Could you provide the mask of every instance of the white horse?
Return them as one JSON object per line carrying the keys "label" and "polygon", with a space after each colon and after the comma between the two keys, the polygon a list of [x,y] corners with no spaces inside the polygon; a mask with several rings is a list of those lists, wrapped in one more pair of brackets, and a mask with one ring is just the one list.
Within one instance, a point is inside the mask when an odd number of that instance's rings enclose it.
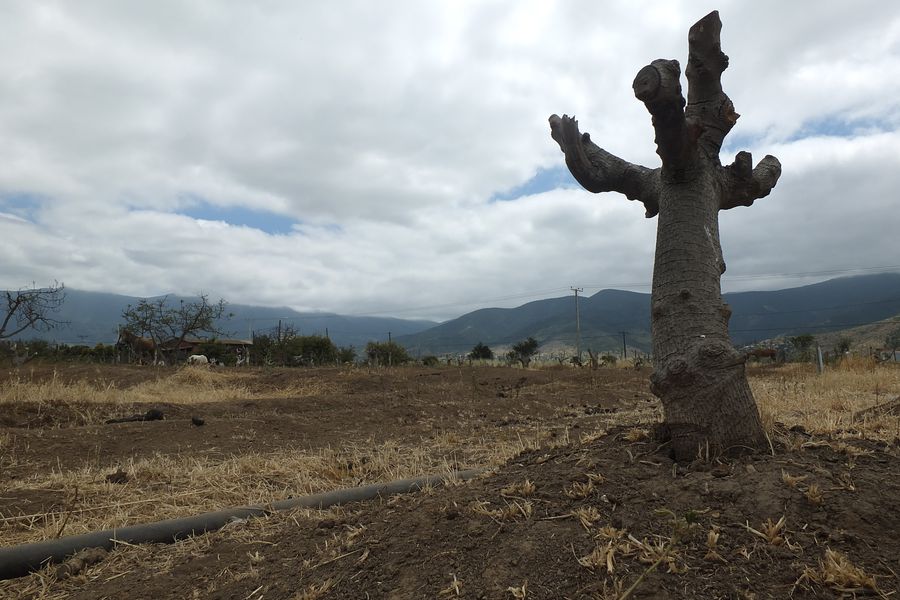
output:
{"label": "white horse", "polygon": [[210,360],[204,355],[190,355],[187,360],[187,364],[192,365],[208,365]]}

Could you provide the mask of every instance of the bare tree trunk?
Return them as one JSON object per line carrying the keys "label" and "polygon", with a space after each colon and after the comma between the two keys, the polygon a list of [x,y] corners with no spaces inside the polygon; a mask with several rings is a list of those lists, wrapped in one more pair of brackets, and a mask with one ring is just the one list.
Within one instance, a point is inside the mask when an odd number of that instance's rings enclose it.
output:
{"label": "bare tree trunk", "polygon": [[720,297],[720,275],[724,269],[719,242],[718,221],[718,196],[715,192],[715,181],[708,168],[697,179],[685,184],[665,187],[661,195],[651,303],[651,326],[655,371],[651,379],[651,389],[663,402],[665,429],[678,459],[689,459],[712,448],[713,452],[744,448],[758,449],[764,446],[765,440],[757,409],[745,375],[744,359],[732,346],[728,333],[730,310]]}
{"label": "bare tree trunk", "polygon": [[655,371],[651,379],[651,391],[661,399],[664,412],[663,430],[677,460],[688,460],[702,453],[764,448],[767,440],[746,376],[743,357],[731,345],[728,333],[730,310],[721,299],[720,276],[726,270],[719,238],[718,211],[748,205],[768,194],[781,174],[780,162],[768,155],[753,169],[750,153],[740,152],[731,166],[723,167],[718,156],[723,141],[739,116],[721,86],[721,74],[728,65],[728,57],[721,52],[719,37],[721,26],[717,12],[712,12],[693,26],[689,33],[689,59],[686,73],[689,84],[687,108],[681,91],[679,62],[659,59],[639,71],[633,85],[636,97],[644,102],[652,117],[662,167],[653,169],[629,163],[596,146],[586,133],[582,135],[574,118],[550,116],[551,134],[565,154],[568,169],[583,186],[591,192],[617,191],[644,204],[647,218],[659,215],[651,304],[651,322]]}

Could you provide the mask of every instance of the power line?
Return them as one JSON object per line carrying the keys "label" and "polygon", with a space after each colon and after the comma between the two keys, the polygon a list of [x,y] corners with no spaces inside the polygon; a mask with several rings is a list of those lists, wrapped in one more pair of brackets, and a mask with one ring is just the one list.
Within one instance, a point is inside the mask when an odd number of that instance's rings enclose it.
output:
{"label": "power line", "polygon": [[840,329],[852,327],[893,323],[900,324],[900,320],[897,316],[879,320],[866,322],[848,323],[840,323],[817,325],[799,325],[775,327],[763,328],[737,329],[730,330],[730,332],[737,333],[772,331],[809,330],[828,329]]}
{"label": "power line", "polygon": [[[816,271],[798,272],[763,273],[736,275],[727,273],[721,278],[725,281],[740,280],[738,281],[779,278],[799,278],[831,275],[852,274],[880,272],[891,272],[900,270],[900,265],[886,265],[871,267],[857,267]],[[586,284],[585,288],[596,289],[627,287],[650,287],[652,283],[645,281],[640,282],[597,284]]]}
{"label": "power line", "polygon": [[[414,306],[408,306],[398,309],[383,309],[336,314],[332,313],[320,314],[304,314],[288,317],[273,317],[257,318],[252,320],[303,319],[335,319],[347,317],[368,317],[391,318],[381,316],[388,313],[392,315],[468,306],[480,306],[484,308],[487,303],[511,300],[535,300],[544,299],[549,294],[567,293],[572,288],[564,286],[525,290],[512,294],[456,302]],[[723,277],[724,281],[739,281],[780,278],[800,278],[831,275],[900,271],[900,265],[883,265],[885,266],[859,267],[800,272],[762,273],[735,275],[726,273]],[[594,290],[628,288],[649,288],[652,284],[646,279],[638,282],[622,282],[586,284],[581,288]]]}
{"label": "power line", "polygon": [[775,311],[770,311],[758,313],[746,313],[738,312],[734,313],[731,319],[733,321],[738,318],[758,316],[770,316],[786,314],[793,314],[818,312],[822,312],[862,306],[867,306],[892,303],[896,302],[900,303],[900,297],[894,297],[881,300],[853,303],[816,308],[809,308],[793,310]]}
{"label": "power line", "polygon": [[883,304],[894,302],[900,302],[900,297],[896,297],[877,301],[854,303],[820,308],[812,308],[792,310],[782,311],[772,311],[761,313],[738,313],[731,318],[737,317],[741,318],[755,316],[766,316],[782,314],[792,314],[803,313],[820,312],[860,306]]}
{"label": "power line", "polygon": [[857,273],[865,272],[894,271],[900,269],[900,265],[885,265],[887,266],[867,267],[860,267],[817,271],[784,273],[759,274],[737,275],[725,275],[724,278],[729,279],[737,279],[741,280],[754,279],[777,278],[805,277]]}
{"label": "power line", "polygon": [[[543,288],[545,289],[524,290],[516,294],[478,299],[468,301],[410,307],[405,307],[399,310],[382,310],[366,312],[346,313],[337,316],[378,316],[385,313],[400,314],[446,308],[483,305],[490,302],[496,302],[520,299],[537,300],[548,294],[570,291],[570,288],[563,287]],[[779,278],[801,278],[831,275],[900,271],[900,265],[886,265],[870,267],[859,267],[802,272],[762,273],[739,275],[727,275],[723,276],[724,281],[740,280],[738,281]],[[632,288],[649,288],[652,284],[648,280],[637,282],[594,284],[584,284],[582,289],[600,290],[605,289]]]}

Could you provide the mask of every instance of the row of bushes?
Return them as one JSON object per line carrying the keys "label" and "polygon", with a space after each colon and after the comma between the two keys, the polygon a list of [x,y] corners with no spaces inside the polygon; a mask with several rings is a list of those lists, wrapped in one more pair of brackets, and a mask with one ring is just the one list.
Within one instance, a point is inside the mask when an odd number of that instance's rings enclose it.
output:
{"label": "row of bushes", "polygon": [[[508,364],[519,364],[527,367],[537,352],[539,344],[533,337],[516,344],[501,357],[495,355],[491,348],[479,341],[465,356],[442,359],[432,355],[425,356],[419,362],[412,358],[404,347],[395,342],[368,342],[361,357],[354,347],[337,347],[327,336],[315,335],[306,336],[287,334],[279,337],[274,335],[255,335],[250,351],[250,364],[258,366],[307,366],[345,364],[354,364],[360,360],[372,366],[396,366],[417,362],[430,366],[438,366],[443,360],[449,363],[466,361],[492,361],[498,358]],[[110,363],[129,360],[126,352],[122,352],[115,345],[99,343],[94,346],[54,344],[43,340],[34,340],[25,342],[0,341],[0,355],[3,359],[24,362],[25,357],[54,360]],[[226,365],[235,365],[240,355],[235,347],[218,343],[213,339],[197,348],[197,352]]]}
{"label": "row of bushes", "polygon": [[19,360],[23,362],[37,358],[52,360],[96,362],[105,362],[110,363],[115,362],[117,351],[115,345],[111,345],[99,343],[93,346],[81,345],[56,344],[43,340],[33,340],[25,342],[16,342],[5,340],[0,343],[0,356],[5,360]]}

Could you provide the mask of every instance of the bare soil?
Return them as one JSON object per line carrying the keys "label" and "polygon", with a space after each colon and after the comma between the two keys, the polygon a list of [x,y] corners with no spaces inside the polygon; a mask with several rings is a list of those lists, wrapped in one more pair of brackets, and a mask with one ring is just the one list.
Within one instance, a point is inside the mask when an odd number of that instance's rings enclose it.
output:
{"label": "bare soil", "polygon": [[[285,448],[316,448],[353,438],[425,445],[434,436],[479,429],[487,440],[535,425],[553,432],[545,447],[527,450],[482,478],[421,493],[350,505],[338,511],[281,513],[177,544],[122,548],[58,581],[51,571],[0,584],[0,597],[272,599],[565,598],[792,598],[893,597],[900,587],[900,478],[899,441],[837,440],[779,426],[773,437],[773,453],[729,459],[700,455],[693,464],[674,464],[636,413],[656,408],[647,391],[647,371],[614,369],[590,371],[489,368],[412,368],[387,371],[279,370],[256,372],[251,385],[274,390],[303,378],[316,378],[328,392],[302,401],[282,398],[189,405],[175,401],[152,404],[165,412],[166,420],[110,425],[83,421],[83,410],[64,403],[48,413],[46,406],[18,405],[0,415],[0,434],[14,437],[15,466],[0,471],[0,486],[26,478],[36,469],[71,469],[87,463],[113,470],[128,459],[160,453],[223,456]],[[103,379],[122,387],[171,373],[144,368],[72,366],[54,376]],[[0,492],[0,513],[5,515],[49,511],[65,502],[59,492],[34,490],[25,495]],[[152,406],[111,404],[103,409],[112,417],[142,413]],[[29,371],[29,378],[53,377],[53,367]],[[191,426],[192,414],[204,418],[204,427]],[[621,414],[623,423],[604,427]]]}

